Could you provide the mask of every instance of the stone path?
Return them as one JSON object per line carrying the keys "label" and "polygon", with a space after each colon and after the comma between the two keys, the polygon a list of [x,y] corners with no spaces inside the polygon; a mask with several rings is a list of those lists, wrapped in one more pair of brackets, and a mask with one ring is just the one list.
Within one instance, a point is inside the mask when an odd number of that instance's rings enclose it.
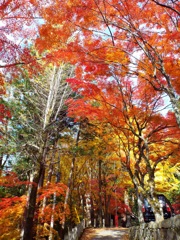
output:
{"label": "stone path", "polygon": [[122,228],[90,228],[85,230],[80,240],[129,240],[128,235],[128,229]]}

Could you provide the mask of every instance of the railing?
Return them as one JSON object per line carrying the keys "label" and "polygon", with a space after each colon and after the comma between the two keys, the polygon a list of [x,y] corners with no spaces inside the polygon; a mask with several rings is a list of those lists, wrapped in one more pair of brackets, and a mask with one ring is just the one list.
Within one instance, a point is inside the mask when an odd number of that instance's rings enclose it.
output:
{"label": "railing", "polygon": [[82,220],[77,226],[71,229],[68,229],[68,233],[65,235],[64,240],[78,240],[82,233],[85,227],[85,220]]}

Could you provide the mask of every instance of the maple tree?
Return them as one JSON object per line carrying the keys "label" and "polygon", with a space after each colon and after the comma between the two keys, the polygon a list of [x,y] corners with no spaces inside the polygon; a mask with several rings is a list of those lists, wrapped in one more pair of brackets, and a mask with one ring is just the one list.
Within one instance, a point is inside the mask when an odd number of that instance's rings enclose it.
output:
{"label": "maple tree", "polygon": [[[6,194],[4,197],[1,191],[0,209],[1,215],[1,219],[0,223],[1,229],[0,231],[2,239],[11,237],[15,238],[19,238],[21,231],[21,226],[24,220],[24,209],[26,208],[27,200],[27,196],[22,194],[19,190],[19,197],[17,189],[21,190],[23,186],[27,186],[33,184],[35,184],[28,181],[21,181],[16,174],[9,171],[10,172],[5,172],[3,177],[1,177],[0,181],[1,187]],[[50,235],[51,231],[50,230],[50,226],[52,214],[55,222],[60,222],[64,214],[65,214],[64,209],[64,205],[61,199],[62,199],[65,194],[66,186],[61,183],[50,183],[43,188],[39,189],[37,203],[40,203],[45,196],[48,200],[46,205],[41,212],[41,209],[35,213],[34,221],[37,221],[37,217],[40,221],[37,227],[38,236],[41,237],[45,236]],[[52,196],[55,192],[58,200],[59,199],[56,203],[54,208],[52,207],[51,200]],[[58,235],[57,230],[54,229],[53,232],[54,235]],[[68,214],[68,209],[65,213]]]}
{"label": "maple tree", "polygon": [[18,238],[20,235],[20,227],[22,219],[24,209],[26,202],[26,196],[21,194],[21,189],[22,191],[23,187],[29,184],[28,181],[21,181],[16,174],[10,171],[9,171],[4,172],[3,170],[3,173],[0,179],[0,198],[1,196],[0,207],[1,218],[0,225],[0,231],[1,237],[2,239],[13,238]]}
{"label": "maple tree", "polygon": [[[40,30],[40,36],[37,41],[36,45],[40,52],[48,48],[51,52],[45,52],[46,57],[52,61],[63,58],[76,65],[76,76],[78,80],[70,80],[74,90],[85,98],[76,100],[74,105],[70,109],[71,116],[75,116],[79,119],[86,116],[96,118],[100,121],[106,121],[116,128],[115,132],[119,139],[126,148],[120,150],[126,155],[124,161],[127,168],[130,154],[135,154],[136,163],[135,168],[138,168],[140,176],[135,176],[145,182],[144,175],[149,175],[149,181],[152,182],[152,192],[152,196],[154,191],[154,177],[155,171],[159,162],[168,159],[175,159],[170,155],[176,154],[178,147],[178,136],[169,138],[168,134],[171,134],[171,128],[177,129],[173,114],[164,117],[155,113],[155,109],[160,112],[164,110],[168,109],[168,100],[173,108],[178,125],[180,125],[179,99],[179,53],[178,49],[179,31],[178,25],[179,17],[179,3],[175,1],[115,1],[102,0],[102,1],[90,0],[85,2],[83,1],[61,1],[61,10],[54,13],[52,9],[58,7],[60,1],[54,1],[46,8],[42,14],[49,24],[44,24]],[[155,138],[159,139],[159,142],[168,143],[166,150],[162,150],[162,157],[155,150],[157,146],[153,142]],[[147,126],[149,131],[148,140],[142,136]],[[139,138],[139,154],[133,145]],[[165,124],[155,125],[159,122]],[[150,150],[153,155],[148,155]],[[151,132],[148,124],[152,127]],[[163,98],[167,100],[163,103]],[[153,141],[149,143],[149,138]],[[136,160],[137,155],[140,160]],[[137,94],[133,95],[135,90]],[[125,108],[124,112],[120,110]],[[146,145],[146,142],[152,146]],[[141,115],[145,115],[143,119]],[[129,151],[128,146],[131,146]],[[116,83],[111,80],[114,79]]]}
{"label": "maple tree", "polygon": [[29,61],[30,53],[29,55],[28,45],[32,39],[36,37],[37,33],[39,15],[38,12],[38,2],[29,0],[25,1],[17,0],[16,1],[12,0],[6,0],[1,3],[0,7],[1,31],[0,43],[1,42],[0,48],[0,52],[1,60],[0,67],[1,69],[8,68],[15,65],[28,63]]}
{"label": "maple tree", "polygon": [[[156,97],[156,94],[151,87],[142,88],[142,83],[140,80],[138,84],[128,84],[127,79],[124,83],[122,78],[119,82],[116,76],[116,81],[96,81],[96,83],[91,83],[74,79],[68,79],[74,90],[85,97],[76,100],[72,100],[69,110],[69,114],[78,118],[89,116],[89,119],[96,119],[102,122],[108,123],[112,128],[112,133],[115,137],[117,146],[110,151],[115,151],[120,160],[123,167],[128,171],[138,195],[140,198],[141,192],[151,202],[151,195],[153,197],[157,188],[155,182],[155,172],[158,171],[158,165],[164,161],[170,161],[171,165],[178,163],[177,159],[179,146],[179,142],[178,138],[179,134],[179,129],[173,116],[173,114],[169,114],[169,116],[165,117],[159,113],[163,107],[163,100],[161,96]],[[139,214],[141,214],[141,206],[139,206]],[[158,211],[157,213],[156,219],[158,219]]]}
{"label": "maple tree", "polygon": [[[0,41],[0,92],[1,96],[0,101],[0,120],[3,124],[7,124],[7,119],[11,117],[11,114],[4,100],[7,95],[5,88],[6,88],[6,83],[12,80],[13,76],[19,73],[18,65],[22,65],[26,64],[27,68],[29,68],[29,71],[33,72],[33,65],[39,66],[36,63],[37,59],[38,58],[31,53],[30,46],[37,35],[38,32],[39,18],[40,20],[38,10],[40,6],[38,2],[29,0],[25,1],[19,0],[5,0],[0,3]],[[5,130],[3,125],[1,125],[1,135],[4,135]]]}
{"label": "maple tree", "polygon": [[[63,58],[73,63],[76,63],[76,72],[81,79],[84,68],[86,71],[86,78],[92,79],[97,75],[106,75],[114,70],[133,77],[141,76],[142,80],[147,82],[159,93],[164,92],[169,98],[175,113],[179,125],[179,82],[178,78],[179,74],[179,53],[178,49],[179,33],[178,23],[179,19],[179,2],[170,1],[170,4],[165,1],[129,1],[103,0],[99,1],[93,0],[85,1],[61,1],[61,10],[58,11],[60,2],[58,0],[50,3],[50,7],[45,8],[42,15],[48,23],[43,25],[40,30],[40,36],[37,42],[37,47],[41,52],[45,49],[46,58],[56,61]],[[71,36],[73,40],[67,41]],[[52,9],[57,9],[56,13]],[[49,54],[46,49],[50,50]]]}

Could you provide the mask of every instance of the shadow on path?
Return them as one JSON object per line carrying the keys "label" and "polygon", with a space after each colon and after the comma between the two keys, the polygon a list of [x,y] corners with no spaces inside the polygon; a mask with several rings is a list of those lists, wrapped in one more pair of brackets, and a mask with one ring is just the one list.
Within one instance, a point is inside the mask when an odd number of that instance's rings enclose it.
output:
{"label": "shadow on path", "polygon": [[81,240],[114,240],[129,240],[128,235],[128,229],[122,228],[102,228],[98,229],[90,228],[91,229],[86,229],[82,236]]}

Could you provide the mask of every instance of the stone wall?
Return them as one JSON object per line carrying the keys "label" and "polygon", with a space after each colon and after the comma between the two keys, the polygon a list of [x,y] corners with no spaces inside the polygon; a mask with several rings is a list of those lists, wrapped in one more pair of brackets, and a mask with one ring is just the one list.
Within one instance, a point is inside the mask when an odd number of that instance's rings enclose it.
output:
{"label": "stone wall", "polygon": [[130,240],[180,240],[180,215],[176,215],[176,216],[158,223],[153,222],[141,224],[140,226],[136,226],[129,228],[129,234]]}
{"label": "stone wall", "polygon": [[77,226],[70,230],[71,229],[68,229],[68,233],[64,236],[64,240],[78,240],[80,237],[85,227],[85,220],[82,221],[82,222],[77,225]]}

